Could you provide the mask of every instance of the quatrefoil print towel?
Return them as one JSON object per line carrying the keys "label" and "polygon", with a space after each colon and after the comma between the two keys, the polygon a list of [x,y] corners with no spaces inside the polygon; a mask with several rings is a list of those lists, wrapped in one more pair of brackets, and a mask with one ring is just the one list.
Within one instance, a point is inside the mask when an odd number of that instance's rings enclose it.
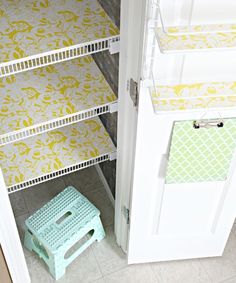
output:
{"label": "quatrefoil print towel", "polygon": [[193,121],[182,121],[174,123],[173,132],[171,143],[166,178],[166,184],[177,183],[189,183],[196,182],[219,181],[223,181],[227,178],[229,169],[234,153],[236,146],[236,119],[226,119],[223,128],[213,128],[205,129],[207,128],[193,129]]}

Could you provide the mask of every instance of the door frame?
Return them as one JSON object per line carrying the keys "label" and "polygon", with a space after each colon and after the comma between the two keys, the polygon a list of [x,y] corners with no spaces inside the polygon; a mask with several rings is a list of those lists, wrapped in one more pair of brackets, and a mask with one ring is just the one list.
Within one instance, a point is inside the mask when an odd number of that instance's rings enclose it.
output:
{"label": "door frame", "polygon": [[1,245],[12,280],[12,282],[17,283],[29,283],[31,282],[23,251],[15,220],[11,205],[9,198],[7,189],[4,180],[1,169],[0,170],[0,229],[0,241]]}
{"label": "door frame", "polygon": [[[130,205],[133,185],[133,172],[136,142],[136,138],[138,111],[138,107],[135,107],[130,97],[128,82],[131,78],[138,83],[138,88],[140,88],[143,58],[144,41],[146,17],[147,0],[121,0],[120,60],[119,65],[119,73],[118,124],[117,164],[116,189],[115,212],[115,232],[118,245],[126,252],[128,248],[129,229],[123,208],[131,209]],[[16,225],[15,220],[2,174],[0,168],[0,187],[5,188],[0,191],[0,212],[4,210],[4,213],[0,213],[0,240],[12,278],[14,283],[26,283],[30,282],[30,278]],[[17,261],[14,255],[18,254]]]}
{"label": "door frame", "polygon": [[133,172],[135,152],[138,111],[138,107],[135,107],[130,97],[129,88],[129,82],[131,78],[138,83],[138,88],[140,87],[143,58],[144,41],[146,17],[147,0],[121,0],[121,26],[120,33],[121,37],[120,44],[119,81],[118,116],[118,133],[117,156],[116,190],[115,209],[115,234],[118,245],[126,252],[127,252],[128,247],[129,225],[127,225],[127,216],[124,212],[125,207],[130,211],[130,199],[132,194],[133,180]]}

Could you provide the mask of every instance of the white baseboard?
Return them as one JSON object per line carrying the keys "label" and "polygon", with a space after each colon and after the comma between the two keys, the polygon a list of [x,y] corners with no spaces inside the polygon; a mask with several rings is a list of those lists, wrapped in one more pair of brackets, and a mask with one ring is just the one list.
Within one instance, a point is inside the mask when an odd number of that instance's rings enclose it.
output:
{"label": "white baseboard", "polygon": [[111,192],[110,188],[104,175],[98,163],[97,165],[96,163],[95,167],[98,174],[104,186],[106,192],[110,201],[111,201],[113,207],[115,207],[115,200]]}

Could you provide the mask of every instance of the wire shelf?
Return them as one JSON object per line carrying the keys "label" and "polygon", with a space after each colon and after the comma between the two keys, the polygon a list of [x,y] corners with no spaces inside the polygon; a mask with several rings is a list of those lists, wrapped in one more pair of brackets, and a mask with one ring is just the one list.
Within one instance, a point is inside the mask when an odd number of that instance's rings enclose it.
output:
{"label": "wire shelf", "polygon": [[22,6],[16,1],[5,0],[0,2],[1,18],[1,24],[0,28],[1,38],[0,71],[0,77],[2,77],[48,65],[50,65],[75,58],[110,49],[112,53],[118,52],[119,30],[113,23],[96,0],[83,0],[79,2],[75,0],[64,1],[58,0],[55,6],[52,1],[40,6],[41,2],[29,1]]}
{"label": "wire shelf", "polygon": [[15,192],[23,189],[43,182],[87,167],[108,160],[113,160],[115,157],[116,149],[104,127],[98,117],[65,127],[58,130],[32,137],[22,142],[18,142],[0,147],[0,164],[9,193]]}
{"label": "wire shelf", "polygon": [[0,145],[7,144],[74,123],[106,113],[114,111],[118,100],[91,56],[86,56],[82,58],[76,59],[70,62],[64,62],[54,66],[50,66],[35,70],[32,72],[27,72],[0,79],[1,94],[0,99],[0,123],[1,127],[0,136]]}
{"label": "wire shelf", "polygon": [[98,164],[102,162],[109,161],[110,159],[110,155],[106,154],[93,159],[91,159],[69,167],[63,169],[49,174],[38,177],[12,186],[8,187],[8,193],[10,194],[27,188],[50,180],[58,177],[63,176],[76,171],[81,170],[94,165]]}
{"label": "wire shelf", "polygon": [[81,44],[66,48],[63,48],[59,50],[47,52],[37,55],[27,57],[22,59],[10,61],[10,62],[0,64],[0,77],[3,77],[22,72],[27,71],[65,61],[77,58],[84,56],[111,49],[113,44],[119,43],[120,37],[118,36],[107,39],[97,40],[92,42]]}

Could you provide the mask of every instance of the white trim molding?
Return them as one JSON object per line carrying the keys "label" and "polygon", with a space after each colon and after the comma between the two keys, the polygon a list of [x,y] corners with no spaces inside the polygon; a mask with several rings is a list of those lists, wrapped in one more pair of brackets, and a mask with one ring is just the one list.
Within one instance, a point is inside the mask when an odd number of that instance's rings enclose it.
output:
{"label": "white trim molding", "polygon": [[115,207],[115,201],[114,196],[113,196],[109,185],[103,173],[99,164],[97,164],[96,163],[95,168],[100,178],[101,182],[102,182],[108,197],[113,207]]}
{"label": "white trim molding", "polygon": [[0,241],[2,248],[9,270],[13,283],[29,283],[31,282],[23,251],[18,232],[15,220],[10,202],[5,184],[1,170],[0,171]]}

